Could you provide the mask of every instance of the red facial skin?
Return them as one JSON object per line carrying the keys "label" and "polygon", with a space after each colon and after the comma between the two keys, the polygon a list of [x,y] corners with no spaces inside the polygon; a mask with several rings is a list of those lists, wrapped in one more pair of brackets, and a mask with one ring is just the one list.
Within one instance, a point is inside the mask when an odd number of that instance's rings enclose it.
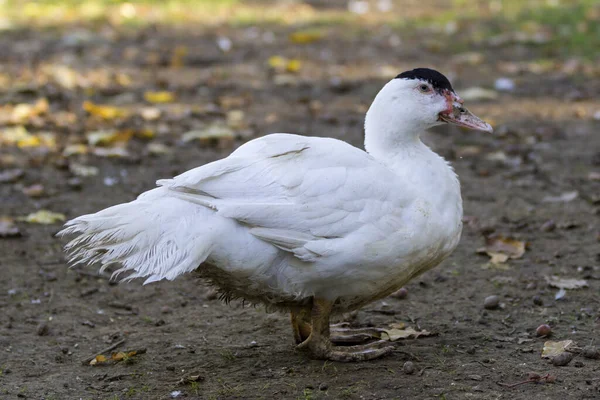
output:
{"label": "red facial skin", "polygon": [[462,105],[465,102],[460,97],[453,92],[447,89],[443,91],[443,94],[447,101],[447,107],[443,114],[447,114],[449,115],[453,114],[454,102],[457,102]]}

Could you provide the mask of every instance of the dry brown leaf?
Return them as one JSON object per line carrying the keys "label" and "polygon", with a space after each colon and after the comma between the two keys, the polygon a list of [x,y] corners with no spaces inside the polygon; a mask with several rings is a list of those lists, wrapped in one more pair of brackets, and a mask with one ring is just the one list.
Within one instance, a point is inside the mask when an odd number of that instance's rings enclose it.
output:
{"label": "dry brown leaf", "polygon": [[124,130],[120,131],[110,130],[101,130],[87,133],[86,135],[89,145],[94,146],[107,146],[112,145],[116,143],[125,143],[129,141],[134,134],[134,130]]}
{"label": "dry brown leaf", "polygon": [[490,262],[494,264],[500,264],[504,263],[510,259],[517,259],[522,257],[525,252],[526,243],[514,239],[501,236],[491,238],[486,238],[486,243],[485,247],[478,249],[477,252],[489,255],[491,259]]}
{"label": "dry brown leaf", "polygon": [[394,325],[389,329],[384,330],[381,336],[382,340],[395,341],[402,339],[417,338],[421,336],[429,336],[433,334],[425,330],[418,331],[411,327],[406,327],[402,325]]}
{"label": "dry brown leaf", "polygon": [[561,289],[578,289],[588,287],[588,283],[586,280],[582,280],[570,278],[561,278],[557,276],[549,276],[551,277],[546,276],[545,278],[549,286]]}
{"label": "dry brown leaf", "polygon": [[577,347],[576,343],[572,340],[565,340],[563,341],[546,341],[544,344],[541,356],[543,358],[552,358],[564,352],[576,349]]}
{"label": "dry brown leaf", "polygon": [[52,212],[47,210],[41,210],[30,214],[24,217],[18,218],[21,220],[29,223],[44,224],[51,224],[59,222],[62,222],[66,220],[66,218],[64,214]]}

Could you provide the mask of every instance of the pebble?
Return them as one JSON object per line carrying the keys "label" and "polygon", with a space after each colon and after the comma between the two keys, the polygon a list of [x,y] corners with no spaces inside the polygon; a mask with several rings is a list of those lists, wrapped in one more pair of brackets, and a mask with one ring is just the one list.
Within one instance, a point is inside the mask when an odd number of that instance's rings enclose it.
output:
{"label": "pebble", "polygon": [[536,330],[536,336],[540,337],[541,336],[547,336],[551,335],[552,331],[551,327],[550,326],[546,324],[541,324],[543,325],[538,326]]}
{"label": "pebble", "polygon": [[326,391],[328,389],[328,385],[325,383],[321,383],[319,386],[319,390],[324,391]]}
{"label": "pebble", "polygon": [[565,366],[569,364],[573,358],[574,357],[573,353],[567,352],[563,352],[551,359],[552,364],[556,366]]}
{"label": "pebble", "polygon": [[407,289],[403,287],[404,288],[401,288],[395,292],[391,294],[391,297],[393,297],[397,299],[403,299],[407,297],[408,293]]}
{"label": "pebble", "polygon": [[552,220],[548,220],[543,224],[541,225],[540,230],[544,232],[550,232],[556,229],[556,223]]}
{"label": "pebble", "polygon": [[474,375],[469,375],[468,378],[472,380],[479,381],[481,381],[483,379],[481,375],[473,374]]}
{"label": "pebble", "polygon": [[496,309],[500,306],[499,305],[500,300],[498,296],[494,295],[485,298],[484,303],[484,308],[487,309],[491,310]]}
{"label": "pebble", "polygon": [[538,297],[537,295],[533,297],[533,303],[538,306],[543,306],[543,300],[539,295]]}
{"label": "pebble", "polygon": [[47,323],[45,321],[37,326],[36,332],[38,336],[45,336],[49,334],[49,327]]}
{"label": "pebble", "polygon": [[593,346],[587,346],[583,348],[582,353],[583,357],[591,359],[600,359],[600,350],[597,348]]}
{"label": "pebble", "polygon": [[415,372],[415,368],[413,362],[409,361],[408,361],[404,363],[403,367],[403,371],[404,373],[409,375],[414,373]]}
{"label": "pebble", "polygon": [[167,314],[172,312],[172,308],[171,307],[164,305],[166,306],[162,306],[160,310],[162,314]]}

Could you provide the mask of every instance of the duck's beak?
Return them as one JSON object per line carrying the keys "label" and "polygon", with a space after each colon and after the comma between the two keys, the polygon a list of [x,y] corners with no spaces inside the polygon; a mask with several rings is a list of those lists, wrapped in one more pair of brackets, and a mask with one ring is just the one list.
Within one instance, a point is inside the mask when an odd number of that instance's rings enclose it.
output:
{"label": "duck's beak", "polygon": [[448,106],[446,110],[439,114],[439,120],[452,124],[472,129],[484,131],[491,133],[493,132],[493,128],[487,123],[473,114],[467,109],[463,105],[464,102],[458,95],[451,91],[445,91],[444,94],[448,102]]}

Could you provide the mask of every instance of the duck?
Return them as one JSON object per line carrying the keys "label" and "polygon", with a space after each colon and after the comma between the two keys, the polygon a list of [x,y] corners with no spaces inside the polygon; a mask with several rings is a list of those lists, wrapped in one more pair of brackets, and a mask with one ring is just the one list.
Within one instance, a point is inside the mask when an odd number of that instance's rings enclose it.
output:
{"label": "duck", "polygon": [[419,275],[441,263],[457,246],[461,235],[463,210],[459,180],[450,164],[422,142],[420,135],[434,126],[448,124],[491,133],[492,127],[469,111],[446,77],[435,69],[417,68],[399,74],[382,87],[366,113],[364,151],[338,139],[282,133],[271,134],[246,142],[225,158],[197,167],[172,178],[157,180],[157,186],[141,194],[134,200],[69,220],[59,235],[73,236],[65,247],[70,265],[98,265],[101,271],[111,265],[119,265],[112,275],[123,280],[145,278],[144,284],[174,279],[192,271],[218,289],[225,300],[238,299],[264,305],[266,309],[289,313],[295,344],[314,358],[343,362],[371,360],[390,354],[394,349],[390,342],[381,339],[377,328],[350,328],[330,323],[332,316],[358,309],[391,294]]}

